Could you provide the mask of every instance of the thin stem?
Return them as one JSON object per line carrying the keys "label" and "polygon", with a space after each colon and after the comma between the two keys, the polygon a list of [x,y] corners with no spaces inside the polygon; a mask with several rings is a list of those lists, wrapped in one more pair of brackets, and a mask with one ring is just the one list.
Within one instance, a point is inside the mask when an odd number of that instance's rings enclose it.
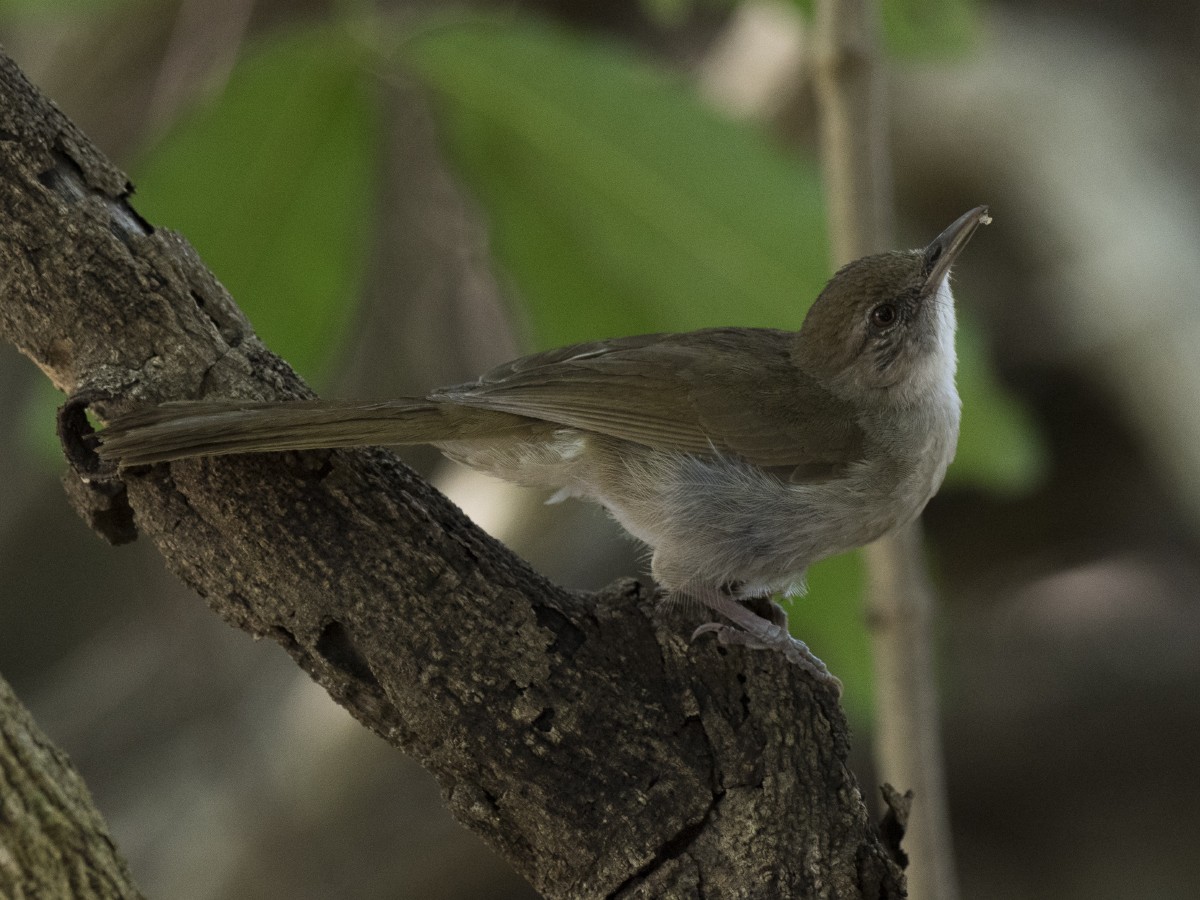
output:
{"label": "thin stem", "polygon": [[[916,523],[866,548],[870,585],[868,617],[871,627],[876,683],[875,755],[880,778],[915,793],[904,845],[911,859],[907,872],[909,896],[918,900],[956,900],[958,893],[951,842],[933,665],[932,628],[935,600],[922,559],[920,528]],[[878,6],[873,0],[819,0],[816,7],[816,81],[822,121],[821,138],[832,251],[837,264],[891,246],[894,240],[891,209],[892,186],[888,152],[885,86],[879,48]]]}

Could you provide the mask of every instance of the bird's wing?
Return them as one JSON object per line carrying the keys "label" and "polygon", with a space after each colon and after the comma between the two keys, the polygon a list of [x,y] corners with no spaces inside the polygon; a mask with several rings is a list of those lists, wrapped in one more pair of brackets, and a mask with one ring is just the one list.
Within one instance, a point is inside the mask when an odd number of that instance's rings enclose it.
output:
{"label": "bird's wing", "polygon": [[797,368],[792,359],[795,334],[763,329],[711,329],[700,333],[648,335],[575,345],[521,358],[488,372],[477,381],[437,391],[430,399],[526,416],[599,433],[655,448],[700,454],[733,454],[762,467],[779,469],[785,479],[808,480],[829,477],[862,455],[863,435],[850,407]]}

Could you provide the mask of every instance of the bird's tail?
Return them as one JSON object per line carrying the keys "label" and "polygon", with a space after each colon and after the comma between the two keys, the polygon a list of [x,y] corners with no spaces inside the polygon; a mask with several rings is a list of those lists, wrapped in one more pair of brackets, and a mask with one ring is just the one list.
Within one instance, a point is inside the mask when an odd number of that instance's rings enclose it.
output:
{"label": "bird's tail", "polygon": [[339,447],[431,443],[517,432],[531,423],[523,417],[421,399],[405,399],[377,402],[331,401],[320,400],[269,402],[169,402],[119,417],[99,433],[98,455],[123,467],[201,456]]}

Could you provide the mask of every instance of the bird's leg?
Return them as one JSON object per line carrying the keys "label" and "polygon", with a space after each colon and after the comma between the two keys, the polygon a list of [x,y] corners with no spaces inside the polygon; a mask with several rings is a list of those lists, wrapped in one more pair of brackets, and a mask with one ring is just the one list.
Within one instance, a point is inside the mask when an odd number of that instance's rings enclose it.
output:
{"label": "bird's leg", "polygon": [[[743,597],[740,601],[744,606],[759,616],[787,631],[788,627],[788,614],[781,604],[774,601],[770,596],[762,595],[761,596]],[[736,592],[728,592],[728,596],[737,597]]]}
{"label": "bird's leg", "polygon": [[791,636],[787,628],[787,616],[784,610],[768,598],[760,598],[766,602],[766,612],[770,618],[760,615],[745,605],[729,592],[709,589],[694,592],[696,597],[708,608],[730,620],[735,624],[707,623],[693,631],[692,640],[711,631],[723,645],[740,645],[752,649],[768,649],[780,652],[792,663],[811,673],[819,680],[833,685],[841,693],[841,682],[828,671],[824,663],[801,641]]}

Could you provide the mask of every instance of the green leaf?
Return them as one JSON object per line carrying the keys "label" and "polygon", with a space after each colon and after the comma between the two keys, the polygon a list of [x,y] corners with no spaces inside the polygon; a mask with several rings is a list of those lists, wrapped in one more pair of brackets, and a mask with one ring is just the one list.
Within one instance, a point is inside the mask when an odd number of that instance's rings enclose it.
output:
{"label": "green leaf", "polygon": [[[975,0],[880,0],[883,37],[884,44],[891,55],[904,58],[944,58],[962,54],[975,47],[977,35]],[[790,0],[810,22],[815,14],[815,0]]]}
{"label": "green leaf", "polygon": [[431,30],[408,43],[405,60],[437,90],[450,151],[488,210],[496,255],[518,286],[538,345],[549,346],[603,336],[724,324],[797,326],[827,276],[827,252],[820,187],[814,164],[787,159],[755,131],[718,117],[679,85],[615,49],[528,25],[470,24]]}
{"label": "green leaf", "polygon": [[136,167],[137,208],[149,221],[182,231],[246,311],[260,336],[305,376],[320,378],[343,343],[354,312],[372,229],[373,198],[377,171],[377,108],[367,52],[344,32],[330,28],[314,28],[272,38],[238,63],[222,93],[167,135]]}
{"label": "green leaf", "polygon": [[[138,12],[137,7],[148,8],[154,5],[162,5],[162,0],[0,0],[0,20],[8,22],[14,20],[26,20],[34,22],[42,22],[52,19],[76,20],[120,13],[130,10]],[[146,14],[152,14],[148,9]]]}
{"label": "green leaf", "polygon": [[977,36],[976,13],[974,0],[882,0],[882,24],[886,46],[892,55],[913,58],[941,58],[963,54],[975,47]]}

